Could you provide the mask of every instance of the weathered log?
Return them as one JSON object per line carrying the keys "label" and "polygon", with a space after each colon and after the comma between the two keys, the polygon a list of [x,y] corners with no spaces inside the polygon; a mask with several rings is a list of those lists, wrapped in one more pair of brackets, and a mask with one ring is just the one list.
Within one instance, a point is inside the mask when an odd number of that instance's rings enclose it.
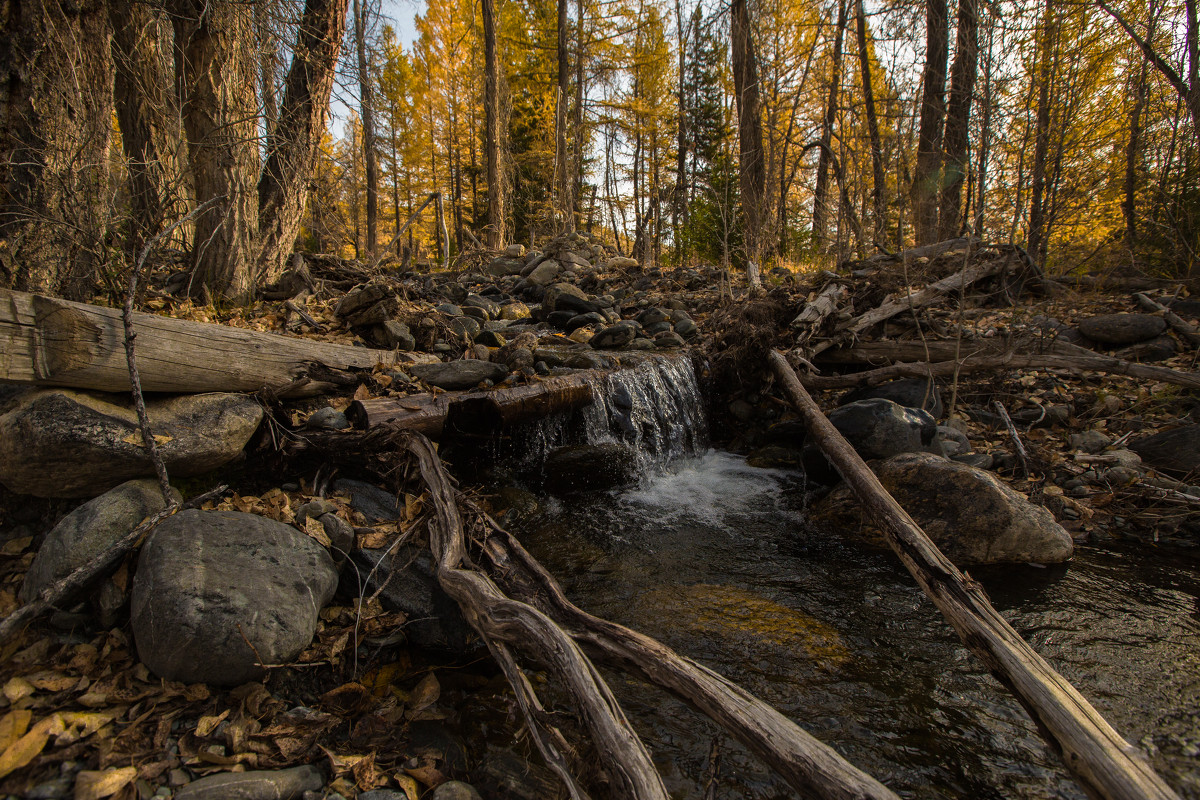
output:
{"label": "weathered log", "polygon": [[968,338],[961,339],[887,340],[855,343],[852,347],[836,347],[822,352],[819,364],[883,366],[897,362],[946,361],[958,359],[995,357],[1011,352],[1020,352],[1030,354],[1047,354],[1078,355],[1079,348],[1064,341],[1038,337],[997,337],[988,339]]}
{"label": "weathered log", "polygon": [[[186,393],[217,391],[283,390],[286,396],[316,395],[341,383],[354,384],[354,371],[370,370],[378,364],[397,365],[435,361],[434,355],[372,350],[136,312],[132,316],[137,335],[137,362],[144,391]],[[0,380],[18,383],[120,392],[131,390],[125,354],[121,310],[0,289]]]}
{"label": "weathered log", "polygon": [[555,377],[524,385],[480,391],[452,392],[413,395],[397,398],[370,398],[354,401],[346,413],[357,427],[370,429],[386,424],[399,428],[414,430],[433,438],[440,436],[448,420],[459,430],[493,430],[502,426],[541,418],[553,412],[577,409],[592,403],[592,387],[598,380],[598,372],[588,371]]}
{"label": "weathered log", "polygon": [[1135,293],[1134,297],[1139,306],[1150,313],[1161,312],[1163,317],[1171,328],[1194,348],[1200,348],[1200,334],[1195,327],[1164,306],[1143,293]]}
{"label": "weathered log", "polygon": [[838,281],[830,281],[818,294],[812,301],[807,303],[801,311],[790,323],[790,327],[798,332],[797,343],[802,344],[812,337],[823,321],[836,312],[839,303],[847,290],[846,285]]}
{"label": "weathered log", "polygon": [[998,369],[1065,369],[1075,371],[1107,372],[1200,390],[1200,374],[1156,366],[1135,363],[1061,343],[1054,353],[1022,353],[1010,352],[998,355],[977,356],[966,353],[959,359],[936,362],[901,363],[853,374],[834,376],[805,375],[800,381],[807,387],[818,390],[835,390],[877,385],[888,380],[907,377],[939,377]]}
{"label": "weathered log", "polygon": [[1121,276],[1063,275],[1050,278],[1055,283],[1083,288],[1134,291],[1144,291],[1158,289],[1172,289],[1182,286],[1193,292],[1200,290],[1200,281],[1195,278],[1155,278],[1143,276]]}
{"label": "weathered log", "polygon": [[807,430],[856,495],[900,559],[958,633],[961,640],[1022,703],[1044,737],[1090,796],[1110,800],[1152,799],[1178,800],[1178,795],[1158,776],[1140,751],[1119,735],[1077,690],[1050,666],[1007,622],[991,604],[981,586],[958,570],[886,490],[860,457],[815,404],[781,354],[772,351],[770,360],[773,371],[806,424]]}
{"label": "weathered log", "polygon": [[[570,636],[541,611],[505,596],[490,578],[472,568],[454,491],[430,440],[418,434],[407,433],[401,441],[415,457],[422,477],[428,488],[435,515],[429,524],[430,546],[437,564],[437,578],[444,591],[460,605],[468,621],[499,656],[511,680],[520,674],[506,656],[508,646],[531,654],[555,675],[570,692],[613,784],[615,797],[667,799],[668,794],[644,746],[628,722],[603,679]],[[519,695],[526,698],[532,690],[522,679],[513,684]],[[545,723],[532,714],[526,718],[531,728],[540,729]]]}
{"label": "weathered log", "polygon": [[496,526],[484,542],[484,551],[508,593],[538,607],[567,630],[594,658],[632,673],[672,693],[717,722],[788,781],[802,796],[839,800],[895,800],[896,795],[873,778],[848,763],[831,748],[816,739],[772,707],[715,672],[679,654],[667,646],[643,634],[586,613],[570,602],[555,579],[508,533]]}

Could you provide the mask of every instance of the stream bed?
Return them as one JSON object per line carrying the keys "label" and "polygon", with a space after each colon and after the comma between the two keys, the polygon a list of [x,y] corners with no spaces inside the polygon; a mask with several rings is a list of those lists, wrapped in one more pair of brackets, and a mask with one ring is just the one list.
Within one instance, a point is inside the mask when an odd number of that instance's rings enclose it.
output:
{"label": "stream bed", "polygon": [[[652,635],[748,688],[903,796],[929,798],[1085,798],[1014,699],[971,656],[894,556],[805,525],[802,482],[793,474],[750,467],[738,456],[711,450],[701,455],[678,457],[647,475],[635,489],[544,500],[543,511],[512,529],[583,609]],[[1149,751],[1155,767],[1183,798],[1200,798],[1200,558],[1193,554],[1130,544],[1078,548],[1074,562],[1060,567],[1013,566],[971,569],[1003,615],[1129,739]],[[702,798],[716,726],[658,689],[611,674],[614,690],[652,752],[675,798]],[[723,737],[717,785],[720,798],[781,798],[794,796],[789,787],[735,742]]]}

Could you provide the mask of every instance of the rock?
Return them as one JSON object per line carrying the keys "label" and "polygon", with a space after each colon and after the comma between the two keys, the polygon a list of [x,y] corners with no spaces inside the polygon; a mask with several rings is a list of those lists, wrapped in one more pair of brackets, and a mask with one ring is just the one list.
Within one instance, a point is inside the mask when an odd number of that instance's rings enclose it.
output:
{"label": "rock", "polygon": [[596,325],[603,324],[607,321],[604,316],[598,312],[590,312],[585,314],[579,314],[571,318],[562,329],[568,332],[572,332],[582,327],[590,325]]}
{"label": "rock", "polygon": [[601,491],[633,483],[637,479],[637,452],[627,445],[616,443],[590,445],[574,445],[556,449],[547,456],[543,467],[546,491],[559,495],[582,491]]}
{"label": "rock", "polygon": [[1178,346],[1173,338],[1164,335],[1115,351],[1113,355],[1124,360],[1139,362],[1157,362],[1167,360],[1177,355],[1179,351]]}
{"label": "rock", "polygon": [[488,274],[498,277],[513,275],[518,275],[522,270],[524,266],[524,260],[505,257],[501,257],[493,260],[488,266],[487,269]]}
{"label": "rock", "polygon": [[397,320],[388,320],[377,327],[375,333],[376,340],[386,347],[408,352],[416,349],[416,341],[408,326]]}
{"label": "rock", "polygon": [[655,336],[661,333],[670,332],[674,332],[671,321],[664,320],[644,326],[643,330],[646,336],[651,337]]}
{"label": "rock", "polygon": [[636,329],[631,323],[619,323],[599,331],[590,341],[592,347],[599,349],[615,349],[630,344],[636,336]]}
{"label": "rock", "polygon": [[653,341],[657,348],[677,348],[684,347],[686,343],[682,337],[677,333],[673,331],[668,331],[655,336]]}
{"label": "rock", "polygon": [[204,777],[180,787],[174,794],[175,800],[293,800],[300,797],[304,792],[321,790],[325,782],[322,772],[311,764],[288,769],[275,771],[251,771],[236,773],[223,773]]}
{"label": "rock", "polygon": [[[506,345],[507,341],[503,335],[496,331],[484,330],[475,338],[476,345],[479,346],[500,348]],[[486,361],[491,359],[482,359]]]}
{"label": "rock", "polygon": [[1200,300],[1193,299],[1179,298],[1169,302],[1169,308],[1179,316],[1187,319],[1200,320]]}
{"label": "rock", "polygon": [[435,306],[435,310],[452,317],[461,316],[463,313],[461,307],[455,304],[449,303],[442,303]]}
{"label": "rock", "polygon": [[757,410],[753,404],[742,398],[739,398],[732,401],[728,407],[729,413],[737,420],[744,423],[751,423],[757,418]]}
{"label": "rock", "polygon": [[312,413],[305,422],[305,428],[317,430],[344,430],[350,427],[350,423],[343,412],[327,406]]}
{"label": "rock", "polygon": [[1128,447],[1139,455],[1144,463],[1156,470],[1181,479],[1186,476],[1200,474],[1200,424],[1192,424],[1164,431],[1129,442]]}
{"label": "rock", "polygon": [[1106,434],[1097,430],[1089,430],[1076,434],[1068,435],[1068,444],[1071,449],[1080,451],[1089,454],[1099,453],[1112,443],[1112,439]]}
{"label": "rock", "polygon": [[758,449],[748,455],[746,460],[749,465],[757,468],[778,469],[795,469],[802,466],[802,454],[799,450],[775,445],[769,445]]}
{"label": "rock", "polygon": [[525,258],[526,252],[524,245],[517,243],[506,246],[504,253],[505,257],[514,259]]}
{"label": "rock", "polygon": [[589,268],[593,265],[585,258],[570,251],[561,251],[558,256],[558,260],[566,264],[579,267]]}
{"label": "rock", "polygon": [[1105,481],[1111,485],[1119,487],[1127,486],[1136,482],[1141,478],[1141,473],[1136,469],[1118,464],[1105,470],[1103,474]]}
{"label": "rock", "polygon": [[557,283],[547,288],[542,302],[544,308],[547,312],[562,311],[573,311],[577,313],[585,313],[599,310],[596,306],[588,300],[587,295],[580,289],[573,285],[565,283]]}
{"label": "rock", "polygon": [[933,417],[925,411],[902,406],[883,398],[873,398],[853,402],[832,411],[827,417],[864,459],[887,458],[900,453],[921,452],[941,453],[940,443],[936,440],[937,426]]}
{"label": "rock", "polygon": [[1122,313],[1095,316],[1081,320],[1078,324],[1078,329],[1083,335],[1100,343],[1112,345],[1129,345],[1155,338],[1165,331],[1167,324],[1164,318],[1147,314]]}
{"label": "rock", "polygon": [[349,317],[369,308],[380,301],[393,296],[393,289],[385,283],[369,283],[352,288],[346,293],[339,302],[335,309],[335,315],[344,318]]}
{"label": "rock", "polygon": [[685,338],[693,338],[698,332],[698,327],[696,323],[688,317],[684,319],[674,323],[675,332]]}
{"label": "rock", "polygon": [[458,781],[446,781],[438,786],[431,795],[431,800],[482,800],[481,794],[470,784]]}
{"label": "rock", "polygon": [[[63,389],[46,389],[26,392],[12,410],[0,417],[0,482],[14,492],[44,497],[93,497],[128,480],[153,474],[153,468],[144,453],[140,427],[130,401],[123,396],[86,393]],[[262,408],[255,399],[239,394],[213,393],[149,399],[146,404],[154,434],[160,438],[159,451],[172,477],[198,476],[236,459],[262,419]]]}
{"label": "rock", "polygon": [[606,266],[608,269],[619,270],[624,270],[636,268],[639,265],[637,260],[629,257],[619,256],[615,256],[608,260]]}
{"label": "rock", "polygon": [[543,287],[548,286],[558,278],[562,271],[562,267],[560,263],[553,259],[547,259],[533,269],[526,278],[528,282],[534,285]]}
{"label": "rock", "polygon": [[531,316],[529,307],[524,303],[515,301],[502,304],[500,318],[503,320],[508,320],[512,321],[524,319],[528,319]]}
{"label": "rock", "polygon": [[467,294],[467,296],[463,303],[464,312],[472,308],[481,310],[485,315],[485,319],[499,319],[500,313],[500,304],[490,299],[477,294]]}
{"label": "rock", "polygon": [[[459,605],[443,591],[436,578],[436,568],[428,549],[413,545],[401,545],[390,553],[382,549],[360,549],[352,552],[351,560],[357,567],[357,573],[366,576],[366,592],[372,594],[382,589],[379,596],[385,608],[403,613],[409,618],[403,629],[409,641],[418,647],[463,655],[477,652],[486,648],[463,616]],[[362,591],[355,570],[346,570],[347,591],[357,597]]]}
{"label": "rock", "polygon": [[[1070,535],[1056,523],[1047,509],[1031,503],[990,473],[928,453],[902,453],[877,464],[874,469],[881,483],[913,517],[945,555],[958,565],[1031,562],[1046,564],[1066,561],[1073,555],[1073,542]],[[858,530],[867,523],[861,513],[861,505],[847,486],[841,485],[813,506],[811,513],[814,519],[838,525],[839,530]],[[870,535],[879,536],[872,527]]]}
{"label": "rock", "polygon": [[939,388],[934,380],[923,378],[906,378],[886,382],[873,387],[865,387],[852,390],[841,397],[840,405],[871,398],[884,398],[905,407],[927,411],[936,419],[940,419],[944,412],[943,403]]}
{"label": "rock", "polygon": [[[66,577],[75,569],[87,563],[129,533],[148,516],[162,509],[164,502],[156,479],[137,479],[125,483],[79,506],[60,520],[46,536],[30,566],[20,593],[21,600],[28,603],[50,585]],[[173,491],[175,499],[180,500],[178,493]],[[108,566],[116,567],[118,559]]]}
{"label": "rock", "polygon": [[1041,314],[1033,316],[1030,320],[1031,326],[1040,330],[1053,339],[1088,348],[1094,347],[1095,342],[1085,336],[1076,328],[1066,325],[1056,318]]}
{"label": "rock", "polygon": [[347,522],[333,513],[326,513],[317,518],[330,540],[335,562],[353,550],[356,538],[355,529]]}
{"label": "rock", "polygon": [[312,641],[321,608],[332,598],[339,577],[329,553],[310,537],[285,524],[262,517],[238,512],[185,510],[164,521],[151,534],[139,555],[137,573],[133,583],[131,620],[140,659],[156,674],[167,680],[233,686],[261,677],[264,671],[255,663],[277,664],[289,662]]}
{"label": "rock", "polygon": [[633,341],[626,345],[626,349],[630,350],[647,352],[656,350],[658,348],[653,341],[649,339],[640,337],[636,337]]}
{"label": "rock", "polygon": [[414,376],[430,385],[449,390],[473,388],[486,379],[497,383],[507,377],[508,369],[505,365],[476,359],[462,359],[454,361],[420,365],[413,365],[410,370]]}
{"label": "rock", "polygon": [[336,494],[349,496],[351,508],[360,513],[370,522],[395,521],[402,515],[403,511],[394,494],[366,482],[350,479],[339,479],[334,482],[333,489]]}
{"label": "rock", "polygon": [[941,444],[944,454],[948,457],[953,457],[971,452],[972,447],[967,436],[957,429],[949,426],[937,426],[937,439]]}
{"label": "rock", "polygon": [[460,316],[450,320],[448,326],[455,336],[457,340],[463,343],[468,343],[474,339],[480,332],[482,328],[479,320],[470,316]]}
{"label": "rock", "polygon": [[534,365],[534,356],[532,351],[527,347],[509,344],[493,355],[493,361],[504,364],[510,371],[516,371]]}
{"label": "rock", "polygon": [[404,792],[382,789],[377,789],[357,794],[356,800],[409,800],[409,796]]}
{"label": "rock", "polygon": [[952,460],[980,470],[986,470],[991,469],[994,463],[994,457],[989,453],[966,453],[957,456],[953,456]]}
{"label": "rock", "polygon": [[648,327],[657,323],[666,322],[670,322],[670,318],[667,313],[657,308],[649,308],[635,315],[636,321],[644,327]]}

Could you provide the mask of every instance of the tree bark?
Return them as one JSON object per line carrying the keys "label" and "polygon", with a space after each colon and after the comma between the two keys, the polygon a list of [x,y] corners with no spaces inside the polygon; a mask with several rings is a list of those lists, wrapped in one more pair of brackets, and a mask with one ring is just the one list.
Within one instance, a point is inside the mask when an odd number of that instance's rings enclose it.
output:
{"label": "tree bark", "polygon": [[1047,247],[1045,232],[1046,202],[1045,189],[1051,118],[1051,87],[1057,70],[1052,58],[1057,52],[1058,26],[1054,4],[1056,0],[1047,0],[1038,43],[1037,88],[1038,95],[1036,121],[1034,162],[1031,177],[1031,200],[1026,252],[1038,263],[1044,266]]}
{"label": "tree bark", "polygon": [[962,226],[962,188],[968,164],[969,122],[978,62],[978,13],[977,0],[959,0],[955,59],[951,69],[951,86],[943,142],[945,156],[940,208],[939,239],[945,239],[960,235]]}
{"label": "tree bark", "polygon": [[505,227],[501,170],[499,111],[499,70],[496,51],[496,33],[495,0],[481,0],[485,51],[485,140],[487,180],[488,217],[487,246],[494,250],[502,247],[505,237]]}
{"label": "tree bark", "polygon": [[569,168],[566,131],[567,125],[567,98],[569,87],[569,55],[568,0],[557,0],[557,87],[555,120],[556,140],[556,153],[555,172],[557,179],[558,208],[566,230],[574,231],[574,218],[572,196],[573,177]]}
{"label": "tree bark", "polygon": [[739,181],[747,258],[747,276],[752,291],[761,288],[759,273],[762,250],[762,223],[765,189],[765,166],[757,58],[754,46],[748,0],[731,0],[731,33],[734,86],[738,110],[739,158]]}
{"label": "tree bark", "polygon": [[833,155],[832,146],[832,132],[838,109],[843,53],[843,35],[847,23],[849,0],[839,0],[838,17],[833,47],[830,83],[822,126],[815,188],[812,227],[814,244],[819,251],[824,249],[827,242],[827,230],[829,214],[828,187],[830,164]]}
{"label": "tree bark", "polygon": [[203,298],[207,293],[235,302],[247,302],[252,295],[257,278],[256,252],[259,210],[254,184],[259,172],[256,63],[253,57],[254,28],[252,7],[230,0],[176,0],[172,12],[180,61],[178,78],[184,93],[182,106],[197,203],[203,204],[217,197],[220,201],[196,220],[192,257],[192,295]]}
{"label": "tree bark", "polygon": [[937,240],[938,218],[938,200],[941,168],[941,152],[945,106],[944,90],[948,52],[948,25],[946,0],[926,0],[926,48],[917,154],[912,187],[916,245],[928,244]]}
{"label": "tree bark", "polygon": [[368,260],[375,258],[378,244],[378,233],[379,159],[375,128],[375,115],[372,78],[369,67],[366,38],[367,26],[367,12],[363,7],[362,0],[353,0],[356,51],[360,94],[360,115],[363,133],[362,143],[366,184],[366,251]]}
{"label": "tree bark", "polygon": [[270,154],[258,183],[260,250],[258,257],[258,272],[263,281],[273,280],[286,266],[299,231],[329,111],[329,101],[344,29],[348,0],[307,0],[297,36],[275,136],[276,147]]}
{"label": "tree bark", "polygon": [[886,183],[879,127],[876,111],[872,81],[864,5],[863,0],[857,0],[856,20],[863,94],[871,146],[873,177],[872,195],[874,223],[874,244],[883,245],[886,240],[886,216],[884,198]]}
{"label": "tree bark", "polygon": [[1142,155],[1141,150],[1142,114],[1147,98],[1147,70],[1144,62],[1138,74],[1133,80],[1133,104],[1129,116],[1129,132],[1125,155],[1125,178],[1122,210],[1125,222],[1125,246],[1131,255],[1136,252],[1138,240],[1137,227],[1137,183],[1139,161]]}
{"label": "tree bark", "polygon": [[0,285],[77,297],[93,293],[103,261],[110,206],[108,157],[111,134],[113,68],[110,47],[111,28],[106,6],[102,1],[10,0],[0,5]]}

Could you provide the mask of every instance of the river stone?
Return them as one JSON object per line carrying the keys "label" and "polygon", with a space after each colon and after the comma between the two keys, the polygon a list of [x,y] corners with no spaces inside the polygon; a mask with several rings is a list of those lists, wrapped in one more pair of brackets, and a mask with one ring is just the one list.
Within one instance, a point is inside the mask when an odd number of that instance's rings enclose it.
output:
{"label": "river stone", "polygon": [[288,769],[275,771],[257,771],[221,773],[204,777],[175,789],[174,800],[294,800],[302,796],[304,792],[321,790],[325,782],[323,773],[311,764]]}
{"label": "river stone", "polygon": [[556,449],[547,456],[543,467],[546,490],[553,494],[560,495],[581,491],[602,491],[630,484],[636,480],[638,469],[636,451],[627,445],[618,443],[573,445]]}
{"label": "river stone", "polygon": [[954,427],[939,425],[937,429],[937,438],[941,445],[945,456],[952,457],[965,454],[971,452],[972,446],[966,434]]}
{"label": "river stone", "polygon": [[321,609],[332,597],[338,581],[337,570],[328,552],[315,540],[292,527],[264,517],[238,512],[186,510],[162,522],[143,545],[133,586],[131,620],[140,659],[157,675],[167,680],[230,686],[261,678],[264,671],[256,663],[279,664],[291,661],[311,642]]}
{"label": "river stone", "polygon": [[864,387],[847,392],[840,400],[840,405],[845,405],[856,401],[874,398],[884,398],[905,407],[927,411],[937,420],[943,416],[944,409],[941,393],[935,381],[928,378],[905,378],[882,383],[873,387]]}
{"label": "river stone", "polygon": [[530,318],[530,310],[526,304],[518,301],[510,301],[502,305],[500,317],[502,320],[513,321]]}
{"label": "river stone", "polygon": [[[1072,558],[1073,540],[1046,508],[1033,504],[990,473],[928,453],[902,453],[875,465],[875,472],[884,487],[916,521],[949,559],[958,565],[1009,563],[1059,563]],[[860,503],[844,483],[812,507],[811,518],[849,532],[860,531],[882,544],[882,537],[866,519]]]}
{"label": "river stone", "polygon": [[1161,472],[1177,477],[1200,475],[1200,424],[1192,424],[1164,431],[1129,442],[1128,447],[1139,455],[1145,464]]}
{"label": "river stone", "polygon": [[397,320],[388,320],[375,328],[375,339],[387,348],[393,348],[403,351],[412,351],[416,349],[416,341],[407,325]]}
{"label": "river stone", "polygon": [[487,272],[493,276],[499,277],[519,274],[524,266],[524,260],[505,257],[501,257],[493,260],[487,267]]}
{"label": "river stone", "polygon": [[903,406],[884,398],[871,398],[853,402],[836,409],[828,415],[830,421],[864,459],[887,458],[900,453],[915,452],[930,452],[942,455],[942,449],[936,437],[937,427],[935,419],[928,412]]}
{"label": "river stone", "polygon": [[533,269],[526,278],[528,282],[535,285],[544,287],[548,286],[556,280],[562,271],[562,267],[560,263],[553,259],[547,259]]}
{"label": "river stone", "polygon": [[472,785],[459,781],[447,781],[437,786],[431,796],[431,800],[482,800],[480,793]]}
{"label": "river stone", "polygon": [[526,250],[523,244],[517,243],[509,244],[505,249],[504,254],[506,257],[516,259],[521,258],[523,259],[526,255]]}
{"label": "river stone", "polygon": [[622,256],[616,256],[609,259],[606,265],[608,269],[621,270],[636,268],[639,262],[633,258]]}
{"label": "river stone", "polygon": [[1173,338],[1167,335],[1163,335],[1152,339],[1134,344],[1116,351],[1112,355],[1123,360],[1148,363],[1164,361],[1174,357],[1178,354],[1179,350],[1178,346]]}
{"label": "river stone", "polygon": [[571,284],[559,282],[547,288],[542,300],[543,307],[546,312],[563,311],[573,311],[577,313],[586,313],[599,310],[594,303],[590,302],[586,294],[579,288]]}
{"label": "river stone", "polygon": [[675,332],[681,336],[687,338],[691,338],[697,334],[699,329],[696,323],[691,318],[685,318],[674,323]]}
{"label": "river stone", "polygon": [[[140,427],[131,401],[125,396],[88,393],[55,388],[27,392],[9,412],[0,417],[0,482],[14,492],[42,497],[94,497],[130,479],[155,474],[144,452]],[[255,399],[239,394],[209,393],[150,399],[146,403],[151,426],[160,443],[158,449],[172,477],[188,477],[211,471],[237,458],[262,419],[263,410]]]}
{"label": "river stone", "polygon": [[[47,535],[30,566],[20,593],[21,600],[28,603],[51,584],[66,577],[77,568],[87,563],[128,534],[147,517],[165,507],[157,479],[136,479],[125,483],[81,505],[60,520]],[[105,573],[119,562],[119,557],[105,568]],[[181,500],[177,491],[171,490],[175,501]]]}
{"label": "river stone", "polygon": [[631,343],[636,335],[636,329],[631,323],[619,323],[602,330],[590,339],[590,344],[596,349],[613,349],[622,347]]}
{"label": "river stone", "polygon": [[508,376],[508,369],[505,365],[476,359],[459,359],[461,360],[422,365],[413,365],[410,370],[414,376],[430,385],[448,390],[471,389],[486,379],[497,383]]}
{"label": "river stone", "polygon": [[1161,317],[1147,314],[1123,313],[1099,315],[1083,319],[1078,324],[1079,331],[1085,336],[1098,342],[1111,345],[1129,345],[1155,338],[1164,332],[1168,323]]}

